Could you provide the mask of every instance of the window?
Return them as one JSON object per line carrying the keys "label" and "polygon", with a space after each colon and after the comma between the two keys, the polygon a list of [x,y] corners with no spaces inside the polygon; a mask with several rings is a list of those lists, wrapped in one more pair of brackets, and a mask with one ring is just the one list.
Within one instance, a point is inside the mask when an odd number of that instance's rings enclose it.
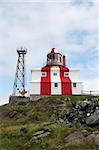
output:
{"label": "window", "polygon": [[47,75],[47,73],[46,72],[42,72],[42,77],[46,77]]}
{"label": "window", "polygon": [[55,54],[55,59],[58,60],[58,54]]}
{"label": "window", "polygon": [[68,77],[69,73],[68,72],[64,72],[64,77]]}
{"label": "window", "polygon": [[54,83],[54,87],[58,87],[58,83]]}
{"label": "window", "polygon": [[73,87],[77,87],[77,84],[75,83],[73,83]]}
{"label": "window", "polygon": [[60,58],[60,63],[61,61],[61,56]]}
{"label": "window", "polygon": [[53,60],[55,60],[55,54],[53,54]]}
{"label": "window", "polygon": [[57,73],[53,73],[54,76],[57,76]]}

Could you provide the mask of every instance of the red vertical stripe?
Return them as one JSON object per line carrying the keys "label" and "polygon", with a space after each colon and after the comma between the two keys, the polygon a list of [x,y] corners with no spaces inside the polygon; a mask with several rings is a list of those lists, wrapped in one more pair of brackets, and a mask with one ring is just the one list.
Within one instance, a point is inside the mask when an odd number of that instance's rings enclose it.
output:
{"label": "red vertical stripe", "polygon": [[40,86],[41,84],[40,90],[40,94],[43,95],[50,95],[51,93],[51,85],[50,72],[50,66],[46,66],[42,68],[41,71],[42,72],[46,72],[47,76],[45,77],[41,77],[41,83]]}
{"label": "red vertical stripe", "polygon": [[69,69],[68,68],[64,66],[60,66],[60,74],[61,82],[61,86],[62,94],[65,95],[72,95],[72,85],[71,81],[69,77],[64,77],[64,72],[69,72]]}

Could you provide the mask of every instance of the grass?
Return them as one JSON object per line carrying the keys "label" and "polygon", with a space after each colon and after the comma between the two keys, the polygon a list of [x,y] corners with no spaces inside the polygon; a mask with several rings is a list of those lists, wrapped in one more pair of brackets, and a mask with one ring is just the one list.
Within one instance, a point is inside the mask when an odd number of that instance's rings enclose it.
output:
{"label": "grass", "polygon": [[[50,96],[46,98],[40,100],[40,101],[32,103],[27,103],[23,105],[13,104],[14,105],[7,104],[9,105],[0,106],[0,109],[3,113],[3,109],[4,110],[16,111],[17,113],[14,117],[10,118],[9,115],[0,114],[0,150],[88,150],[98,150],[98,147],[92,144],[92,145],[89,144],[85,141],[81,141],[75,144],[74,143],[70,145],[67,146],[64,141],[64,138],[71,133],[75,131],[78,131],[87,130],[89,134],[95,130],[94,128],[86,127],[82,127],[78,128],[77,124],[72,124],[70,128],[65,124],[56,123],[52,121],[52,122],[49,121],[53,115],[55,113],[70,109],[72,106],[72,102],[75,103],[79,100],[89,99],[93,97],[88,96],[84,95],[86,96],[68,96],[70,97],[64,96]],[[32,137],[35,132],[40,130],[47,130],[51,133],[46,137],[43,137],[32,141]]]}
{"label": "grass", "polygon": [[[13,150],[13,147],[15,147],[14,149],[16,150],[18,146],[19,150],[24,149],[27,147],[28,149],[28,146],[32,146],[37,148],[38,149],[42,148],[43,150],[45,147],[49,147],[49,149],[52,149],[56,147],[57,149],[58,145],[62,145],[63,143],[64,136],[65,136],[67,132],[68,135],[68,132],[73,130],[74,129],[70,129],[64,125],[59,124],[55,124],[47,125],[47,123],[43,123],[45,124],[31,124],[22,126],[18,126],[7,128],[7,130],[2,130],[0,133],[1,140],[0,149]],[[48,136],[37,140],[31,141],[32,136],[34,132],[41,130],[43,129],[43,130],[47,130],[51,132],[52,133]],[[20,140],[21,142],[21,143],[19,142]],[[26,130],[23,130],[24,129]],[[12,141],[14,142],[11,142]]]}
{"label": "grass", "polygon": [[[0,145],[0,150],[33,150],[57,150],[62,148],[67,150],[74,150],[82,148],[82,150],[86,150],[92,148],[90,149],[96,148],[96,146],[87,144],[86,146],[86,141],[81,141],[76,144],[66,146],[64,142],[64,138],[71,133],[78,130],[82,130],[83,129],[78,129],[74,127],[70,128],[68,126],[61,124],[51,124],[49,125],[46,123],[43,124],[29,124],[25,125],[13,126],[9,128],[6,129],[8,130],[4,130],[0,131],[0,138],[1,136]],[[43,130],[41,129],[50,131],[51,134],[46,137],[41,138],[36,140],[31,140],[33,135],[36,131]]]}

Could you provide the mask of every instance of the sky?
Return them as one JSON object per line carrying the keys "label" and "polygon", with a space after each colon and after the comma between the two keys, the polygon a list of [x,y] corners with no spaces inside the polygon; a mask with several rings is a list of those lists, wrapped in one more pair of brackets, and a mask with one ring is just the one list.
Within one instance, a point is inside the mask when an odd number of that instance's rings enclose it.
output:
{"label": "sky", "polygon": [[73,68],[77,68],[81,70],[79,75],[80,79],[83,83],[84,87],[84,90],[88,90],[99,91],[99,44],[98,46],[99,40],[99,0],[60,0],[62,1],[56,0],[51,1],[45,0],[36,1],[30,0],[31,1],[23,0],[0,0],[0,104],[4,104],[8,102],[9,96],[13,91],[13,86],[15,75],[17,60],[17,54],[16,50],[21,47],[27,48],[26,61],[26,87],[29,91],[29,83],[31,79],[31,72],[30,70],[34,67],[42,67],[46,62],[46,55],[53,47],[59,50],[66,55],[67,59],[67,63],[68,67]]}

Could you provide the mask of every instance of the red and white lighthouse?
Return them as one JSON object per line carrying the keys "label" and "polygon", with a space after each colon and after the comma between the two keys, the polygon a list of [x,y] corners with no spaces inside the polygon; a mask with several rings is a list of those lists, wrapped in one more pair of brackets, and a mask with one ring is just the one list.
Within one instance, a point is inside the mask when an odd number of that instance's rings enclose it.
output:
{"label": "red and white lighthouse", "polygon": [[71,69],[66,66],[66,61],[65,56],[56,49],[54,48],[52,48],[50,53],[47,54],[47,61],[46,66],[45,66],[41,68],[36,68],[32,69],[32,79],[30,83],[30,94],[33,95],[68,95],[77,94],[81,94],[82,90],[82,81],[81,83],[78,79],[78,74],[79,70],[77,69]]}

